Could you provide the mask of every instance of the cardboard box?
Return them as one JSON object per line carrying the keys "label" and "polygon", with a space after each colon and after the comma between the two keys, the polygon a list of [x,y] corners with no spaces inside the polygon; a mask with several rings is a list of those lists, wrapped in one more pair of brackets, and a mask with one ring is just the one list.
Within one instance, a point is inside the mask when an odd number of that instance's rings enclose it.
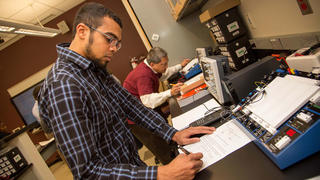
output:
{"label": "cardboard box", "polygon": [[240,0],[225,0],[220,3],[213,7],[212,7],[204,12],[199,16],[201,24],[220,14],[236,6],[240,5]]}
{"label": "cardboard box", "polygon": [[186,83],[182,86],[180,92],[181,90],[181,94],[183,94],[187,93],[187,92],[192,90],[192,89],[196,88],[201,85],[205,83],[204,80],[204,78],[202,74],[199,74],[201,75],[194,77],[199,79],[195,80],[191,83]]}

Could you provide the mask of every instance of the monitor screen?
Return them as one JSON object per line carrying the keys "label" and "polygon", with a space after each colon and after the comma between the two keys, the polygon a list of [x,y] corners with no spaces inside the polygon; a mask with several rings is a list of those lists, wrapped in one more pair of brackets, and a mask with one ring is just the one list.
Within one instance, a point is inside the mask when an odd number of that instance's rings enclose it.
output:
{"label": "monitor screen", "polygon": [[15,96],[11,98],[11,101],[15,107],[22,119],[26,126],[28,126],[35,123],[38,123],[36,119],[33,115],[32,113],[32,109],[34,105],[35,101],[33,96],[33,92],[34,88],[40,85],[43,81],[40,82],[27,89]]}

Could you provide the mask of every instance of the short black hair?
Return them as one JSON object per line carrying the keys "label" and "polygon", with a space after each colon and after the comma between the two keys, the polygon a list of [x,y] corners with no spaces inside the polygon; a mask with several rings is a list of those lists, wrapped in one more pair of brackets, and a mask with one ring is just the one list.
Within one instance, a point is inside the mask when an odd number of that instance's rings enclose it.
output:
{"label": "short black hair", "polygon": [[79,23],[83,23],[91,27],[96,28],[97,28],[102,25],[102,19],[105,17],[109,17],[112,19],[122,28],[122,24],[121,20],[114,12],[109,9],[105,8],[103,5],[98,3],[90,2],[91,3],[86,3],[77,11],[73,24],[72,38],[74,38],[76,33],[76,28]]}

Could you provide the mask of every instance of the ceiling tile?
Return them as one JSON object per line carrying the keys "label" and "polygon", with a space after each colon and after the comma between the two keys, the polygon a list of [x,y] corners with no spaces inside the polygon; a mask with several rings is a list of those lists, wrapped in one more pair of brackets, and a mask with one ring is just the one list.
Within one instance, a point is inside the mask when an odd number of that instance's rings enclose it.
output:
{"label": "ceiling tile", "polygon": [[86,0],[66,0],[62,3],[57,5],[56,8],[66,11],[67,11],[72,8],[81,3],[85,1]]}
{"label": "ceiling tile", "polygon": [[[39,17],[38,18],[43,25],[52,20],[64,12],[59,11],[56,9],[51,8],[41,14],[37,16]],[[36,18],[35,18],[31,21],[29,22],[33,24],[38,24],[38,22]]]}
{"label": "ceiling tile", "polygon": [[35,2],[32,6],[28,6],[22,10],[18,13],[11,17],[11,19],[18,21],[25,22],[31,22],[42,14],[50,9],[49,7],[42,4],[36,3]]}
{"label": "ceiling tile", "polygon": [[40,3],[53,7],[57,6],[59,4],[63,4],[65,0],[36,0],[36,2]]}
{"label": "ceiling tile", "polygon": [[[39,19],[44,26],[47,22],[51,20],[81,3],[86,0],[0,0],[0,18],[19,21],[22,22],[34,24],[38,25],[36,17]],[[4,33],[0,33],[0,37],[1,37],[6,41],[0,45],[0,51],[16,41],[21,39],[22,35],[10,34]]]}
{"label": "ceiling tile", "polygon": [[1,9],[0,13],[0,17],[8,18],[17,13],[28,6],[32,1],[30,0],[0,0],[0,5]]}

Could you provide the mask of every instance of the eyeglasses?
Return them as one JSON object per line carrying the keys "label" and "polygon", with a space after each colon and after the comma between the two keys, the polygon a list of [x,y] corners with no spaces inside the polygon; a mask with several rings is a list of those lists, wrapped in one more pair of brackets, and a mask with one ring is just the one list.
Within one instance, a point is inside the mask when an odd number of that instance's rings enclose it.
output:
{"label": "eyeglasses", "polygon": [[107,34],[102,32],[99,30],[88,25],[85,25],[88,27],[100,33],[104,36],[106,40],[111,46],[115,46],[117,48],[117,52],[121,47],[121,42],[115,38]]}

